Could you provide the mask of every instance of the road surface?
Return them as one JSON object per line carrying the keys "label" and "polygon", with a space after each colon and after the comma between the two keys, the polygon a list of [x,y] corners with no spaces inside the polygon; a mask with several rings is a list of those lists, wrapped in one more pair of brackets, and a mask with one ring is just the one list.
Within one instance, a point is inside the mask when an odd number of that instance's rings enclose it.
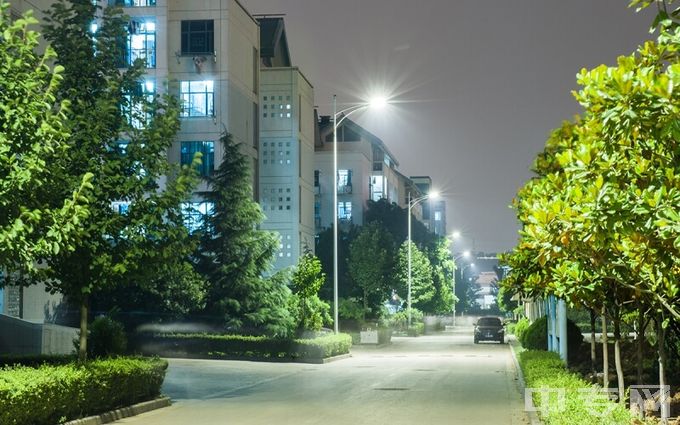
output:
{"label": "road surface", "polygon": [[374,424],[467,424],[527,424],[511,352],[508,345],[485,343],[473,345],[471,332],[450,332],[415,338],[394,338],[390,346],[379,348],[354,347],[351,358],[323,365],[172,359],[162,391],[173,399],[173,406],[115,422],[119,424],[152,425],[222,425],[226,424],[249,425],[293,424],[297,425]]}

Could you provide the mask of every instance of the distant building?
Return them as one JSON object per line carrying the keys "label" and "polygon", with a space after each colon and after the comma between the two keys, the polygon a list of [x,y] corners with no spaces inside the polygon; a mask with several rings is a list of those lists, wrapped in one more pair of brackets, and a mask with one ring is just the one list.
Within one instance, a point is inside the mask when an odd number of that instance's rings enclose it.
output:
{"label": "distant building", "polygon": [[447,236],[446,211],[446,200],[434,200],[432,203],[433,214],[432,219],[433,226],[432,229],[433,233],[439,236]]}
{"label": "distant building", "polygon": [[[338,187],[333,189],[333,120],[327,116],[322,116],[318,122],[318,132],[315,148],[315,166],[314,187],[316,196],[314,206],[316,232],[332,226],[334,212],[338,214],[340,225],[363,225],[364,215],[368,200],[376,201],[382,199],[402,205],[400,184],[403,180],[397,169],[398,163],[382,140],[350,119],[344,119],[337,128],[338,148]],[[333,207],[333,190],[338,192],[338,204]]]}
{"label": "distant building", "polygon": [[[435,232],[435,228],[434,219],[435,215],[433,211],[432,201],[427,200],[421,203],[422,207],[422,221],[426,228],[432,232]],[[430,176],[411,176],[410,179],[419,190],[422,195],[429,194],[433,187],[432,180]],[[414,198],[412,194],[412,199]]]}
{"label": "distant building", "polygon": [[313,87],[297,67],[291,65],[284,22],[282,17],[256,17],[260,25],[260,54],[261,58],[260,99],[260,129],[259,200],[266,217],[262,225],[263,229],[277,232],[281,238],[275,269],[280,269],[297,264],[299,257],[306,250],[314,251],[314,148],[315,120]]}

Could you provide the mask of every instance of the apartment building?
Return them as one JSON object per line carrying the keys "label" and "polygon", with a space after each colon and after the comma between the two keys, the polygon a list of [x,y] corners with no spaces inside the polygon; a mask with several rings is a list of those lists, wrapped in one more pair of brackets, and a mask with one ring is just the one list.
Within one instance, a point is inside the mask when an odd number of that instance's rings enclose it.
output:
{"label": "apartment building", "polygon": [[314,140],[315,129],[314,94],[312,85],[297,67],[292,67],[283,18],[279,16],[258,16],[260,27],[260,106],[260,132],[259,149],[260,155],[259,200],[266,217],[262,225],[263,229],[277,232],[281,239],[274,270],[296,265],[300,256],[307,250],[314,251]]}
{"label": "apartment building", "polygon": [[[219,140],[224,131],[229,132],[251,161],[254,196],[258,200],[259,144],[260,31],[258,23],[238,0],[206,0],[199,2],[172,0],[98,0],[101,6],[121,6],[130,18],[125,55],[120,67],[128,66],[139,57],[146,62],[146,72],[138,90],[150,95],[167,91],[177,96],[182,103],[181,128],[173,145],[168,151],[168,160],[173,163],[190,164],[196,152],[203,153],[202,175],[208,176],[218,167],[222,152]],[[35,285],[27,288],[9,287],[0,291],[0,312],[35,321],[49,320],[62,296],[46,294],[43,286]],[[184,206],[190,227],[198,227],[212,208],[201,196],[208,188],[203,182],[197,189],[191,201]],[[12,17],[18,17],[27,10],[34,10],[34,14],[40,21],[53,0],[16,0],[11,2]],[[123,212],[127,207],[126,202],[117,202],[112,206]],[[96,32],[98,23],[92,22],[92,31]]]}
{"label": "apartment building", "polygon": [[[338,214],[340,225],[362,225],[368,200],[376,201],[382,199],[402,205],[401,192],[401,175],[397,172],[398,163],[383,141],[353,121],[346,118],[341,121],[337,129],[338,149],[338,183],[336,188],[333,187],[333,122],[329,116],[322,116],[318,122],[318,132],[315,148],[315,168],[314,182],[315,196],[314,211],[316,233],[332,226],[334,212]],[[333,206],[333,190],[337,190],[338,204]]]}

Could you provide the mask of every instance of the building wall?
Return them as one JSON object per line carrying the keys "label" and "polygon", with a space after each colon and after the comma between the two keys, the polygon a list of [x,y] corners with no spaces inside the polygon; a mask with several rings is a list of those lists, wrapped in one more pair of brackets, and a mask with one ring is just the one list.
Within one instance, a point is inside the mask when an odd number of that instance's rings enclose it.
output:
{"label": "building wall", "polygon": [[314,170],[313,166],[314,136],[313,88],[297,68],[265,68],[261,69],[260,116],[261,120],[260,135],[260,172],[259,189],[260,203],[267,218],[261,228],[278,232],[281,237],[280,249],[275,266],[276,270],[297,264],[298,259],[305,249],[314,250],[314,220],[313,216],[314,200]]}

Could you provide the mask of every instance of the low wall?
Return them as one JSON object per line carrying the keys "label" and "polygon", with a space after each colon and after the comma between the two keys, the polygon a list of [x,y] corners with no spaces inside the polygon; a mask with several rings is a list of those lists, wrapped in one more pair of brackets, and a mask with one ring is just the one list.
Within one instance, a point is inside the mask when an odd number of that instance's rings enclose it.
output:
{"label": "low wall", "polygon": [[47,354],[70,354],[74,351],[73,341],[77,336],[78,329],[51,324],[30,322],[2,314],[0,314],[0,354],[26,355]]}

